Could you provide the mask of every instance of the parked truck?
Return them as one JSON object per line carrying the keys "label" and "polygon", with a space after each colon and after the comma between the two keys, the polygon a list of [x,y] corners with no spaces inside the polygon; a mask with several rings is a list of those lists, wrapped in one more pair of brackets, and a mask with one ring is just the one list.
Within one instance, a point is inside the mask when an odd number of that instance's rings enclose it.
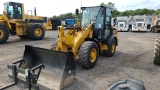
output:
{"label": "parked truck", "polygon": [[66,19],[65,21],[66,27],[73,27],[76,22],[76,19]]}
{"label": "parked truck", "polygon": [[128,27],[128,16],[120,16],[122,17],[117,17],[117,30],[120,31],[128,31],[129,30]]}
{"label": "parked truck", "polygon": [[148,20],[146,15],[141,15],[143,16],[138,15],[136,16],[134,16],[134,20],[135,22],[132,26],[132,31],[142,31],[146,32],[147,31],[147,27],[148,23],[147,20]]}
{"label": "parked truck", "polygon": [[61,19],[51,19],[52,28],[53,30],[57,30],[58,26],[61,26]]}

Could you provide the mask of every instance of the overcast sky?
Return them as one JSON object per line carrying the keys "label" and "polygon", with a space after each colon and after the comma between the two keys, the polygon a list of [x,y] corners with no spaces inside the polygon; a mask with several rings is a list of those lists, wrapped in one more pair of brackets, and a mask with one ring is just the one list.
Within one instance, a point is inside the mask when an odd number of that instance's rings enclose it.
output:
{"label": "overcast sky", "polygon": [[[41,16],[45,16],[52,17],[54,15],[59,15],[65,13],[71,12],[74,13],[76,8],[80,8],[81,7],[81,3],[82,1],[82,6],[96,6],[100,4],[102,2],[106,3],[111,2],[115,3],[115,7],[120,11],[128,10],[132,10],[140,8],[140,9],[144,8],[153,9],[157,10],[156,9],[160,8],[160,4],[159,0],[14,0],[12,1],[17,2],[24,3],[25,11],[26,13],[28,9],[29,10],[33,10],[35,6],[37,9],[37,15]],[[0,4],[1,8],[0,9],[0,13],[4,12],[3,11],[3,3],[11,1],[12,0],[0,0]]]}

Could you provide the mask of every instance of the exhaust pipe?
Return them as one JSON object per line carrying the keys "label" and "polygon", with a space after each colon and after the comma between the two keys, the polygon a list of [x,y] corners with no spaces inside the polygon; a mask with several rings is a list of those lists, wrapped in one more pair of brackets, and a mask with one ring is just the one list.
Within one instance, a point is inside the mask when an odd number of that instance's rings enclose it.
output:
{"label": "exhaust pipe", "polygon": [[36,10],[36,6],[34,9],[34,13],[36,17],[37,15]]}

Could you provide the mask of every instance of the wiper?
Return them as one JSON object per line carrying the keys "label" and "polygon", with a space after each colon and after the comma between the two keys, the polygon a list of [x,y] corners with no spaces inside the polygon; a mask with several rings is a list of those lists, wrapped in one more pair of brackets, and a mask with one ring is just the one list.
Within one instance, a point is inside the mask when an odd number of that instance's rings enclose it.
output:
{"label": "wiper", "polygon": [[100,11],[102,8],[100,8],[96,17],[96,20],[98,16]]}

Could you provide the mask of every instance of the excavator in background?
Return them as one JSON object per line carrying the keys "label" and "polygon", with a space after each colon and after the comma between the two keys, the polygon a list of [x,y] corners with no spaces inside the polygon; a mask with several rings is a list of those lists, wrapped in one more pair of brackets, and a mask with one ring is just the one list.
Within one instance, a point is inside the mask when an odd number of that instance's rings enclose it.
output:
{"label": "excavator in background", "polygon": [[[52,27],[52,25],[49,19],[46,18],[48,17],[37,16],[36,13],[36,7],[35,10],[35,15],[32,15],[32,10],[28,10],[27,13],[28,14],[25,14],[24,5],[23,3],[11,2],[7,2],[5,3],[4,4],[4,9],[3,14],[4,15],[0,16],[0,44],[5,43],[8,39],[9,35],[16,35],[20,37],[21,38],[29,38],[31,40],[39,40],[43,39],[43,38],[45,34],[45,30],[47,29],[51,29]],[[27,15],[30,13],[31,13],[31,15]]]}
{"label": "excavator in background", "polygon": [[[89,69],[94,68],[97,62],[100,55],[103,55],[107,57],[112,57],[114,54],[116,50],[116,46],[118,45],[118,33],[116,29],[111,26],[112,11],[109,7],[99,6],[96,6],[92,7],[82,7],[82,15],[80,25],[75,24],[74,27],[67,27],[59,26],[58,29],[58,39],[54,41],[52,45],[51,44],[51,49],[46,49],[30,45],[25,45],[25,50],[22,59],[9,65],[6,66],[13,71],[12,72],[9,76],[15,82],[1,89],[4,89],[17,84],[17,82],[20,82],[26,85],[29,90],[34,89],[38,90],[39,88],[38,84],[39,85],[41,85],[50,89],[61,89],[73,82],[75,78],[76,70],[76,66],[75,61],[79,62],[83,69]],[[79,9],[76,9],[76,15],[80,14],[79,13]],[[66,34],[64,31],[66,28],[68,31]]]}

